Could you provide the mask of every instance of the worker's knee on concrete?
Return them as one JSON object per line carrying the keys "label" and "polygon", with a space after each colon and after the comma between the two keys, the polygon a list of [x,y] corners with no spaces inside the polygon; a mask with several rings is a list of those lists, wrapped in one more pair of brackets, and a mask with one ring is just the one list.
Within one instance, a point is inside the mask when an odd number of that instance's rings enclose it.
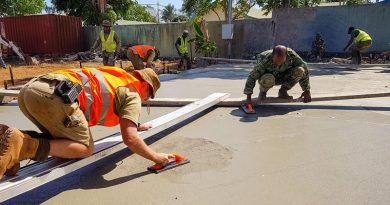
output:
{"label": "worker's knee on concrete", "polygon": [[265,74],[262,76],[261,77],[259,81],[260,86],[269,88],[274,86],[275,84],[275,77],[271,74]]}
{"label": "worker's knee on concrete", "polygon": [[88,157],[92,155],[94,151],[94,146],[92,145],[88,146],[85,146],[85,149],[80,150],[78,154],[78,157],[76,158],[84,158]]}

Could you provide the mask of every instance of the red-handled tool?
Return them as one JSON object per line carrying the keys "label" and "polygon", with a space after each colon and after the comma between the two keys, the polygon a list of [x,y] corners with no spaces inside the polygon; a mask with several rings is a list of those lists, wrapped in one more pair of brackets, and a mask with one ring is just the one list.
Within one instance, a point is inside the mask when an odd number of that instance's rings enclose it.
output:
{"label": "red-handled tool", "polygon": [[241,106],[241,107],[243,111],[247,114],[256,114],[255,109],[254,111],[252,103],[246,103]]}
{"label": "red-handled tool", "polygon": [[156,174],[169,169],[189,163],[190,161],[184,157],[179,154],[175,153],[172,154],[176,157],[174,159],[163,166],[158,164],[156,164],[147,168],[150,172],[156,173]]}

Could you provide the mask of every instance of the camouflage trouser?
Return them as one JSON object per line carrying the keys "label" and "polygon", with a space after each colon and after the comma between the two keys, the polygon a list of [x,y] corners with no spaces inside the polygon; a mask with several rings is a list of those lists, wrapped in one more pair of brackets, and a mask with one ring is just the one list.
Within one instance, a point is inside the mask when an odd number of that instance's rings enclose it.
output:
{"label": "camouflage trouser", "polygon": [[260,92],[266,92],[275,85],[283,85],[287,87],[287,88],[291,88],[303,78],[305,74],[305,72],[304,68],[300,67],[296,67],[289,70],[285,73],[281,75],[274,76],[273,74],[267,73],[260,77],[258,81],[260,86]]}
{"label": "camouflage trouser", "polygon": [[106,66],[115,66],[115,54],[114,52],[110,53],[112,52],[107,52],[103,51],[102,55],[103,59],[103,65]]}
{"label": "camouflage trouser", "polygon": [[190,58],[188,54],[189,53],[183,53],[185,54],[180,54],[181,59],[180,60],[179,67],[181,68],[183,66],[184,62],[185,59],[186,62],[186,67],[187,65],[186,69],[192,69],[191,59]]}

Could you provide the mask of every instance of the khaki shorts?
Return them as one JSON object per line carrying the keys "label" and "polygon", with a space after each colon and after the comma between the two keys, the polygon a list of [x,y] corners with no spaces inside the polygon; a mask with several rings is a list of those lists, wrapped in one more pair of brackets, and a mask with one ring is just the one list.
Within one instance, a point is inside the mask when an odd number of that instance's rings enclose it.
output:
{"label": "khaki shorts", "polygon": [[132,51],[128,50],[127,51],[127,56],[128,58],[131,62],[135,70],[141,70],[145,68],[145,66],[142,59],[140,58],[138,54],[134,54]]}
{"label": "khaki shorts", "polygon": [[[88,123],[77,102],[70,104],[65,104],[60,97],[57,96],[54,92],[55,85],[59,82],[58,78],[65,78],[63,75],[49,74],[33,79],[22,88],[18,97],[18,103],[21,110],[43,133],[48,133],[55,139],[67,139],[84,144],[84,145],[89,146],[92,141]],[[69,115],[76,118],[78,123],[71,127],[65,127],[64,121]]]}

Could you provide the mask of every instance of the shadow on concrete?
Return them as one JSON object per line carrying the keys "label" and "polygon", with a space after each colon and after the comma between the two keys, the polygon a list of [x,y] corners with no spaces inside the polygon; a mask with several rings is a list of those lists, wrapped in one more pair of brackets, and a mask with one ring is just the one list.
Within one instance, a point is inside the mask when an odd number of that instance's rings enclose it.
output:
{"label": "shadow on concrete", "polygon": [[362,70],[358,70],[349,68],[312,68],[309,70],[310,76],[317,76],[334,75],[347,75],[354,74],[357,72],[361,71]]}
{"label": "shadow on concrete", "polygon": [[[246,80],[251,70],[253,69],[254,65],[251,67],[231,67],[223,68],[219,67],[213,68],[199,68],[185,71],[179,74],[173,74],[159,76],[161,81],[169,81],[181,79],[186,79],[209,78],[221,79],[234,80]],[[365,69],[358,69],[350,67],[340,67],[336,66],[330,68],[328,64],[327,67],[318,67],[320,66],[310,67],[309,70],[310,76],[315,76],[338,75],[347,75],[354,74]]]}
{"label": "shadow on concrete", "polygon": [[390,70],[382,70],[377,72],[375,73],[390,73]]}
{"label": "shadow on concrete", "polygon": [[230,112],[231,115],[238,117],[240,117],[240,122],[248,123],[255,122],[260,118],[272,116],[282,115],[299,110],[309,109],[332,110],[359,110],[382,111],[390,111],[390,107],[383,107],[361,106],[353,106],[331,105],[312,105],[308,104],[290,105],[283,104],[281,105],[258,105],[254,107],[256,114],[247,114],[243,112],[240,108],[235,109]]}

